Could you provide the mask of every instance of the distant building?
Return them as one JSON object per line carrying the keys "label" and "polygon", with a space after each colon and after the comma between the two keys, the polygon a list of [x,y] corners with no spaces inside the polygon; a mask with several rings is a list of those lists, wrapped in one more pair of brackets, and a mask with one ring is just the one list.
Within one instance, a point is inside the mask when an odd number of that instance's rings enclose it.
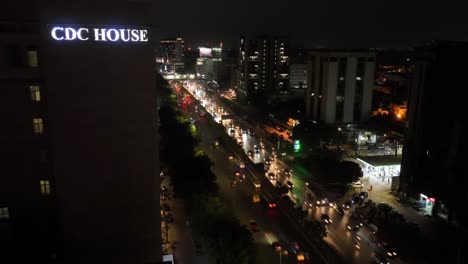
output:
{"label": "distant building", "polygon": [[199,56],[196,60],[195,70],[197,75],[208,80],[219,82],[226,69],[225,65],[223,64],[222,55],[223,55],[222,42],[221,45],[217,47],[198,47],[199,52]]}
{"label": "distant building", "polygon": [[278,37],[258,36],[253,38],[245,37],[241,37],[240,41],[239,60],[239,67],[238,69],[236,90],[238,98],[244,98],[245,102],[253,102],[253,100],[264,101],[266,96],[276,93],[280,93],[289,89],[289,43],[286,38]]}
{"label": "distant building", "polygon": [[179,38],[160,39],[160,44],[159,51],[157,55],[157,59],[156,59],[160,66],[160,69],[165,72],[176,72],[179,70],[184,68],[184,42],[183,38],[177,37]]}
{"label": "distant building", "polygon": [[308,65],[306,60],[302,55],[301,57],[293,58],[290,62],[290,88],[293,89],[306,89],[307,87],[307,75]]}
{"label": "distant building", "polygon": [[306,116],[318,121],[328,124],[347,123],[358,123],[366,121],[371,115],[372,92],[374,87],[375,65],[375,53],[368,51],[343,51],[317,50],[309,52],[307,89],[305,97],[306,107]]}
{"label": "distant building", "polygon": [[153,25],[152,3],[143,1],[136,2],[114,1],[112,5],[77,1],[64,3],[56,1],[37,1],[36,5],[24,5],[20,2],[11,2],[0,7],[0,74],[2,126],[0,133],[2,151],[0,181],[0,262],[5,263],[155,263],[161,261],[161,235],[159,191],[159,152],[158,117],[156,113],[156,82],[154,54],[155,47],[154,32],[149,25]]}
{"label": "distant building", "polygon": [[394,122],[403,124],[406,120],[406,105],[408,98],[409,81],[411,77],[412,61],[411,59],[413,55],[409,50],[384,50],[377,53],[376,84],[374,89],[372,110],[374,115],[383,114],[388,115],[388,119],[392,122],[395,123],[394,128],[401,127],[398,131],[403,131],[402,125],[399,125]]}
{"label": "distant building", "polygon": [[468,221],[468,213],[466,209],[468,202],[468,188],[466,159],[467,139],[468,135],[466,109],[466,98],[459,93],[459,89],[466,86],[466,67],[461,67],[459,62],[468,61],[468,43],[450,42],[431,42],[426,45],[417,48],[414,57],[414,66],[411,83],[408,105],[406,129],[401,171],[401,192],[407,195],[417,197],[420,201],[420,206],[428,215],[435,214],[466,229]]}

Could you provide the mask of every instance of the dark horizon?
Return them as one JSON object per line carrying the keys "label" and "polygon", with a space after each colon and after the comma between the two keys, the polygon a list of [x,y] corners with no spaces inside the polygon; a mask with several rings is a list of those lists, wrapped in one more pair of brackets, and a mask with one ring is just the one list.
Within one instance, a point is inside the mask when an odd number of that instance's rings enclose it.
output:
{"label": "dark horizon", "polygon": [[[251,35],[266,34],[286,36],[290,37],[292,48],[315,48],[319,47],[340,48],[407,48],[429,40],[440,39],[456,41],[468,41],[466,30],[468,19],[464,14],[461,3],[447,4],[439,4],[432,0],[427,1],[423,4],[398,0],[378,3],[366,0],[359,2],[352,2],[337,0],[329,2],[297,1],[285,3],[277,0],[250,3],[245,0],[223,2],[221,7],[218,1],[210,0],[184,3],[178,2],[159,2],[160,8],[156,8],[156,30],[158,38],[175,37],[183,37],[189,47],[194,48],[204,42],[218,40],[223,42],[227,48],[236,48],[240,35]],[[177,10],[171,13],[166,10]]]}

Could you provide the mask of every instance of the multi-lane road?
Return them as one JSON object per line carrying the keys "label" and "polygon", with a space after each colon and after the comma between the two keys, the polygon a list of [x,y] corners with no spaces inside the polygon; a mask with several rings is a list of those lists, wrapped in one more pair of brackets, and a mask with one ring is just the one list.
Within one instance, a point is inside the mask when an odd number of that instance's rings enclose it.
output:
{"label": "multi-lane road", "polygon": [[[190,113],[202,139],[202,146],[215,164],[213,169],[216,174],[222,197],[230,204],[243,224],[250,228],[250,221],[254,220],[261,231],[253,232],[256,243],[259,249],[259,263],[263,263],[280,260],[284,263],[297,263],[296,255],[291,253],[294,243],[299,241],[300,251],[308,251],[314,258],[314,263],[326,263],[325,257],[314,247],[313,242],[302,233],[300,225],[291,212],[292,208],[278,203],[279,198],[274,190],[278,184],[290,189],[288,196],[298,206],[302,206],[304,192],[305,176],[299,177],[295,171],[280,160],[281,154],[277,152],[273,145],[265,139],[259,138],[254,129],[243,120],[222,120],[222,115],[233,115],[214,98],[206,95],[202,85],[195,83],[189,83],[185,86],[198,102],[186,109]],[[351,209],[343,215],[338,214],[334,208],[329,206],[309,208],[308,218],[323,221],[322,215],[327,214],[333,222],[326,225],[328,234],[325,240],[347,263],[369,263],[375,261],[375,252],[380,252],[373,240],[372,232],[364,226],[357,232],[347,231],[347,224],[351,221],[349,216]],[[270,244],[275,241],[280,241],[288,251],[289,255],[282,255],[274,251]],[[260,163],[265,164],[265,174],[256,172],[252,169],[251,164]],[[256,192],[262,197],[262,203],[254,203],[252,199]],[[270,208],[268,202],[277,203],[277,208]],[[260,190],[254,186],[254,182],[262,183]],[[399,259],[392,259],[392,263],[399,263]],[[271,164],[267,164],[266,160],[272,160]],[[222,130],[216,122],[223,125]],[[288,176],[287,171],[293,171]],[[240,179],[236,172],[241,174]]]}

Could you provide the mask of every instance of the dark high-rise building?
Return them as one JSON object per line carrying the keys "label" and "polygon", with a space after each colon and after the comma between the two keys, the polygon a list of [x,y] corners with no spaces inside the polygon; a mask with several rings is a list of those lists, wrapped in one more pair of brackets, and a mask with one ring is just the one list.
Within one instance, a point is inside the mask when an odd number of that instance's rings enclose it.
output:
{"label": "dark high-rise building", "polygon": [[0,13],[0,84],[2,94],[0,98],[0,111],[3,115],[1,134],[2,151],[0,181],[0,263],[51,263],[56,260],[61,263],[156,263],[161,261],[161,243],[159,197],[159,142],[155,94],[154,49],[155,45],[152,27],[152,5],[148,2],[114,1],[111,5],[95,3],[88,5],[81,1],[60,5],[55,1],[37,1],[31,5],[10,4],[1,6]]}
{"label": "dark high-rise building", "polygon": [[239,60],[239,71],[237,75],[237,82],[236,89],[238,98],[244,98],[246,102],[261,101],[265,101],[265,96],[275,93],[279,93],[289,89],[289,43],[286,38],[278,37],[258,36],[253,38],[245,37],[241,37],[240,41]]}
{"label": "dark high-rise building", "polygon": [[368,51],[346,51],[324,50],[309,51],[308,75],[307,86],[305,98],[307,116],[327,124],[346,123],[357,123],[365,121],[370,117],[372,98],[372,92],[374,87],[375,75],[375,53]]}
{"label": "dark high-rise building", "polygon": [[468,60],[468,43],[444,42],[431,42],[416,49],[409,97],[405,138],[402,160],[400,190],[405,194],[417,197],[420,201],[420,206],[430,215],[435,214],[453,223],[466,227],[468,216],[466,209],[468,201],[468,191],[467,168],[463,165],[467,144],[467,121],[465,105],[465,97],[460,94],[461,89],[466,85],[466,69],[460,62]]}

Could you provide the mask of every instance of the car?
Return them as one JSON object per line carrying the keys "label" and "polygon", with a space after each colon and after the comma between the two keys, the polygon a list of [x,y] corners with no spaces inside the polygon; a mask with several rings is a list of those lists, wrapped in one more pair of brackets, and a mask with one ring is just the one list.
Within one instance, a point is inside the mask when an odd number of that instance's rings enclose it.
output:
{"label": "car", "polygon": [[316,207],[321,206],[332,206],[333,208],[334,203],[330,202],[327,198],[322,198],[324,199],[320,199],[316,201],[316,204],[315,202]]}
{"label": "car", "polygon": [[389,245],[388,243],[384,242],[382,243],[378,243],[378,245],[383,251],[387,256],[389,258],[393,258],[397,256],[397,254],[394,248]]}
{"label": "car", "polygon": [[253,184],[255,188],[261,188],[261,183],[257,181],[256,180]]}
{"label": "car", "polygon": [[347,231],[354,232],[358,232],[361,228],[362,226],[363,228],[363,223],[361,222],[349,222],[346,227]]}
{"label": "car", "polygon": [[374,263],[381,264],[390,264],[389,260],[388,259],[385,255],[377,253],[378,252],[374,252],[371,254],[373,259]]}
{"label": "car", "polygon": [[333,222],[327,214],[322,214],[321,217],[322,221],[326,224],[331,224]]}
{"label": "car", "polygon": [[234,159],[233,155],[229,155],[228,158],[229,160],[233,160]]}
{"label": "car", "polygon": [[352,203],[355,204],[359,204],[361,201],[361,199],[359,195],[356,195],[352,197]]}
{"label": "car", "polygon": [[272,243],[272,246],[275,251],[278,252],[282,250],[282,246],[281,246],[280,242],[276,241]]}
{"label": "car", "polygon": [[363,182],[358,181],[353,183],[352,182],[352,187],[357,188],[363,188],[364,186],[365,185],[361,183]]}
{"label": "car", "polygon": [[163,218],[164,221],[172,223],[173,221],[174,223],[174,218],[172,214],[166,214]]}
{"label": "car", "polygon": [[250,225],[249,223],[250,227],[250,230],[254,232],[260,231],[259,230],[257,224],[255,220],[250,220]]}
{"label": "car", "polygon": [[240,177],[241,175],[240,171],[235,171],[235,175],[236,177]]}
{"label": "car", "polygon": [[299,252],[296,254],[296,258],[298,262],[299,263],[303,263],[304,260],[305,262],[305,256],[303,252]]}
{"label": "car", "polygon": [[364,191],[362,193],[361,191],[359,195],[361,199],[364,199],[368,197],[368,192]]}
{"label": "car", "polygon": [[360,250],[361,248],[361,244],[360,240],[354,240],[353,242],[353,246],[356,250]]}
{"label": "car", "polygon": [[277,205],[274,201],[270,200],[268,200],[268,199],[264,197],[265,198],[261,201],[265,202],[266,206],[269,208],[276,208],[277,206]]}
{"label": "car", "polygon": [[219,143],[216,139],[214,143],[215,146],[219,146]]}
{"label": "car", "polygon": [[259,150],[255,150],[255,154],[260,154],[260,151]]}
{"label": "car", "polygon": [[239,163],[239,168],[244,169],[245,168],[245,164],[242,162]]}
{"label": "car", "polygon": [[253,152],[250,150],[246,153],[250,156],[253,156]]}
{"label": "car", "polygon": [[270,172],[269,174],[268,172],[268,178],[271,180],[275,180],[276,178],[275,174]]}
{"label": "car", "polygon": [[341,215],[344,215],[345,213],[344,209],[342,208],[344,207],[339,206],[335,206],[334,208],[337,213]]}
{"label": "car", "polygon": [[165,203],[164,202],[161,206],[162,209],[166,211],[169,211],[170,209],[169,205]]}
{"label": "car", "polygon": [[350,200],[346,201],[343,205],[343,209],[347,210],[347,209],[351,208],[353,204],[352,200]]}
{"label": "car", "polygon": [[294,184],[290,181],[287,181],[286,184],[290,189],[294,188]]}
{"label": "car", "polygon": [[260,196],[258,194],[254,194],[252,198],[253,203],[259,203],[260,201]]}
{"label": "car", "polygon": [[291,178],[292,174],[292,170],[288,169],[283,169],[284,175],[289,178]]}

